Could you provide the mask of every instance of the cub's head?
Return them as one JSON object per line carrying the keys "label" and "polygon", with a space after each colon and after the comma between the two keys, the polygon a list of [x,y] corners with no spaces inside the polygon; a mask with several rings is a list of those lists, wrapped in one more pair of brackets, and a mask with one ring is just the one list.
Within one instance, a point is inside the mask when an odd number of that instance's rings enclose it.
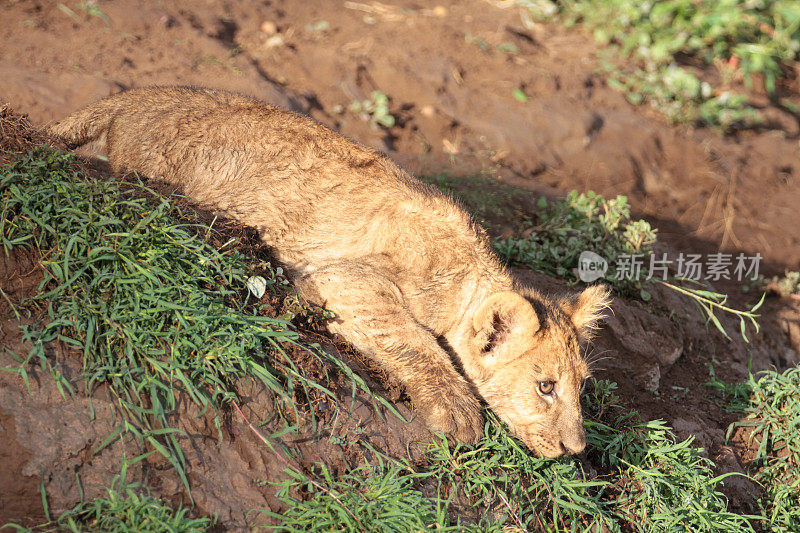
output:
{"label": "cub's head", "polygon": [[511,431],[533,451],[543,456],[552,457],[581,452],[585,446],[580,396],[583,381],[588,375],[588,369],[578,344],[587,338],[610,301],[608,289],[603,286],[592,286],[574,299],[555,301],[544,299],[531,290],[524,290],[524,296],[516,292],[496,293],[483,302],[473,317],[470,360],[467,371],[487,403],[509,427]]}

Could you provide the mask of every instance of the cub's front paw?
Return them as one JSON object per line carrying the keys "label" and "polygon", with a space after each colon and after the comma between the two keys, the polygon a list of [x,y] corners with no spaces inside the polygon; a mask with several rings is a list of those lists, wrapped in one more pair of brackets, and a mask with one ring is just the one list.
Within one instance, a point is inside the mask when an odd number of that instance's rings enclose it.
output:
{"label": "cub's front paw", "polygon": [[423,417],[430,429],[440,431],[464,444],[474,444],[483,436],[484,420],[479,401],[473,395],[440,393],[438,397],[423,401],[414,402],[417,410]]}

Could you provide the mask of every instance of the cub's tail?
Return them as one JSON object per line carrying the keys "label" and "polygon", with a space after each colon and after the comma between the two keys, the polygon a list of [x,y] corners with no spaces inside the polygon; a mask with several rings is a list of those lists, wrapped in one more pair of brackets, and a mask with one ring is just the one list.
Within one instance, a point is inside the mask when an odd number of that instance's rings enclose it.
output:
{"label": "cub's tail", "polygon": [[60,121],[48,127],[48,133],[60,139],[70,148],[78,147],[93,141],[104,141],[106,135],[119,108],[119,97],[112,96],[90,105],[72,114]]}

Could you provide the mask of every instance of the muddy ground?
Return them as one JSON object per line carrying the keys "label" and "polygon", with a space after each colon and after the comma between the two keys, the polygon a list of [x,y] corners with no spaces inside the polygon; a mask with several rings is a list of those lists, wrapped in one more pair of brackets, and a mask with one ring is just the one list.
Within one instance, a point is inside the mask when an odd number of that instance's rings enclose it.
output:
{"label": "muddy ground", "polygon": [[[90,16],[69,2],[4,1],[0,21],[0,100],[41,126],[99,98],[124,89],[154,84],[192,84],[240,91],[310,115],[350,137],[379,148],[418,174],[481,175],[554,197],[573,189],[628,195],[635,212],[659,229],[659,240],[675,252],[706,253],[721,250],[764,256],[763,271],[772,274],[800,267],[800,171],[798,118],[773,107],[754,89],[768,119],[762,128],[724,136],[708,129],[673,126],[646,106],[633,107],[595,75],[599,52],[586,32],[547,24],[525,24],[518,9],[487,1],[440,2],[428,8],[413,2],[153,2],[126,0],[97,3],[105,17]],[[712,359],[719,377],[729,383],[746,377],[748,363],[756,370],[796,364],[800,345],[800,312],[797,301],[769,298],[763,309],[762,330],[749,345],[708,330],[692,304],[665,290],[656,292],[652,305],[618,300],[593,349],[605,357],[596,375],[618,381],[624,402],[648,419],[665,418],[682,437],[693,434],[722,472],[741,470],[748,450],[741,440],[726,444],[723,431],[737,417],[725,412],[705,385]],[[99,395],[94,399],[95,420],[90,424],[88,399],[62,400],[46,375],[33,381],[28,392],[16,376],[2,373],[0,383],[0,524],[15,518],[31,524],[43,519],[39,486],[43,481],[54,512],[71,507],[79,499],[78,477],[86,496],[99,495],[115,473],[114,460],[130,442],[119,442],[95,457],[90,450],[113,425],[109,399]],[[200,512],[218,512],[225,528],[266,521],[266,516],[246,513],[253,508],[281,510],[272,489],[261,481],[281,479],[285,463],[263,446],[238,413],[230,413],[222,446],[206,418],[180,417],[177,423],[188,432],[192,483]],[[405,444],[428,438],[422,427],[376,416],[361,400],[340,431],[369,426],[365,440],[337,444],[308,432],[285,439],[297,456],[286,460],[305,468],[322,459],[338,468],[367,456],[367,443],[392,456],[405,456]],[[3,257],[0,282],[11,298],[20,298],[36,284],[36,257]],[[346,109],[352,101],[366,99],[374,89],[388,94],[395,127],[375,129]],[[161,495],[176,501],[185,497],[176,478],[158,461],[142,461],[134,474]],[[14,319],[2,321],[3,366],[9,365],[9,350],[24,350]],[[248,391],[244,414],[255,419],[272,409],[268,393]],[[571,290],[561,281],[518,269],[518,276],[556,292]],[[726,489],[735,505],[746,505],[752,487],[731,477]],[[740,307],[753,301],[736,283],[719,286]],[[800,96],[797,73],[791,73],[781,90],[791,98]],[[77,375],[77,362],[56,345],[51,354]],[[389,385],[386,392],[407,413],[403,396]],[[515,55],[498,51],[496,45],[511,42],[519,49]],[[530,100],[520,103],[511,93],[522,86]],[[673,321],[665,310],[686,310],[687,317]],[[383,382],[378,372],[363,369],[377,387]]]}

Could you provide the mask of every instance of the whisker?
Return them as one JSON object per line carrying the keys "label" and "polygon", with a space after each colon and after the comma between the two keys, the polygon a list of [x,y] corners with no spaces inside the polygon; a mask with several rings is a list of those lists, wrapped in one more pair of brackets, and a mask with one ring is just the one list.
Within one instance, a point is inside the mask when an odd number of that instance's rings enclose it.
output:
{"label": "whisker", "polygon": [[596,351],[593,349],[586,353],[584,359],[587,365],[587,369],[588,369],[590,373],[599,368],[601,368],[599,365],[600,362],[612,358],[612,355],[604,355],[607,354],[612,354],[613,352],[609,350]]}
{"label": "whisker", "polygon": [[593,348],[585,353],[584,359],[587,363],[591,363],[596,361],[597,357],[601,356],[607,353],[611,353],[611,350],[606,350],[598,351]]}

